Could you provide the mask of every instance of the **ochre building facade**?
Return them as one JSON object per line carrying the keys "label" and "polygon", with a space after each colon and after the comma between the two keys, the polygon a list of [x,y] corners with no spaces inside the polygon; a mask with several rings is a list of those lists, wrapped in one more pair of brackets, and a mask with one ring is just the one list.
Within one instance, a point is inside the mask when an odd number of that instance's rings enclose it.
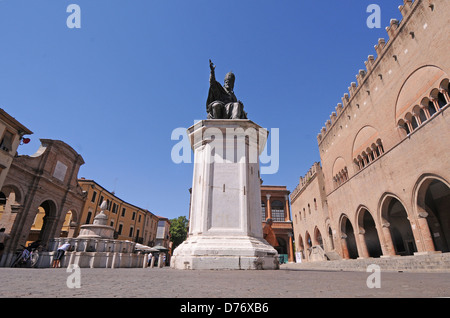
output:
{"label": "ochre building facade", "polygon": [[291,203],[296,251],[303,261],[310,261],[340,258],[347,259],[395,256],[450,252],[450,129],[449,96],[450,58],[448,28],[450,21],[450,0],[405,0],[399,8],[403,17],[401,21],[392,20],[387,29],[389,40],[379,39],[375,47],[377,57],[370,55],[365,63],[366,68],[356,75],[356,82],[350,84],[349,93],[344,95],[317,137],[321,162],[314,164],[291,194]]}
{"label": "ochre building facade", "polygon": [[[80,227],[85,224],[92,224],[96,215],[100,212],[100,206],[104,200],[108,203],[105,213],[108,217],[108,224],[114,228],[115,239],[131,241],[151,246],[155,245],[158,222],[160,218],[149,211],[138,207],[122,200],[92,180],[78,178],[79,169],[84,163],[82,156],[66,143],[59,140],[41,139],[41,145],[34,155],[16,155],[12,160],[0,191],[0,227],[4,229],[10,238],[6,241],[5,250],[0,261],[0,266],[8,266],[17,250],[37,240],[41,241],[42,251],[46,251],[50,240],[61,237],[77,237],[80,231]],[[14,145],[18,145],[18,136],[14,141]]]}
{"label": "ochre building facade", "polygon": [[127,240],[150,246],[156,245],[156,240],[157,228],[159,217],[147,210],[136,206],[125,201],[117,197],[114,192],[107,190],[93,180],[89,180],[81,177],[78,182],[86,195],[86,198],[80,218],[80,222],[77,227],[74,237],[78,235],[81,225],[86,224],[92,224],[95,216],[99,213],[101,204],[105,201],[107,202],[107,208],[104,212],[108,217],[107,225],[113,227],[115,231],[115,238],[121,240]]}

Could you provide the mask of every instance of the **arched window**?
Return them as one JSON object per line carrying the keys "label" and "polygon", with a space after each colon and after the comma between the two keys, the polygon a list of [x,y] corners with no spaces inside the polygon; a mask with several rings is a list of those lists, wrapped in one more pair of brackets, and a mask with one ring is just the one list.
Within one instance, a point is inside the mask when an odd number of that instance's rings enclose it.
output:
{"label": "arched window", "polygon": [[264,202],[262,200],[261,205],[261,211],[262,221],[265,222],[266,220],[266,206]]}
{"label": "arched window", "polygon": [[427,120],[427,118],[424,111],[423,110],[419,105],[415,105],[417,106],[414,106],[413,110],[412,110],[418,124],[419,125],[420,125]]}
{"label": "arched window", "polygon": [[424,109],[420,109],[419,117],[421,122],[423,123],[424,122],[428,119],[425,113]]}
{"label": "arched window", "polygon": [[440,108],[442,108],[447,105],[447,102],[443,94],[442,93],[438,93],[438,104]]}
{"label": "arched window", "polygon": [[355,169],[357,170],[355,171],[359,171],[360,169],[360,165],[358,160],[357,159],[356,157],[353,161]]}
{"label": "arched window", "polygon": [[376,143],[378,147],[380,154],[380,155],[384,153],[384,149],[383,144],[381,140],[382,139],[377,139]]}
{"label": "arched window", "polygon": [[402,119],[401,118],[398,122],[398,127],[402,129],[406,132],[406,135],[404,137],[410,133],[409,127],[408,126],[404,120]]}
{"label": "arched window", "polygon": [[372,143],[371,145],[371,149],[375,160],[377,158],[380,156],[380,153],[377,145],[374,144],[376,143]]}
{"label": "arched window", "polygon": [[444,95],[440,92],[438,88],[436,88],[432,90],[430,94],[430,98],[434,103],[437,111],[438,111],[444,107],[447,103],[447,101]]}
{"label": "arched window", "polygon": [[[384,149],[382,144],[381,139],[377,139],[375,143],[374,143],[360,154],[355,158],[354,157],[354,162],[357,167],[357,170],[361,170],[371,163],[371,162],[376,160],[380,156],[384,153]],[[349,179],[347,167],[343,167],[345,168],[341,171],[342,177],[342,183]],[[403,120],[398,121],[399,128],[403,124],[405,124]]]}
{"label": "arched window", "polygon": [[410,132],[412,132],[414,129],[413,124],[412,126],[413,121],[413,117],[411,113],[409,111],[405,116],[405,120],[407,123],[409,127]]}
{"label": "arched window", "polygon": [[277,200],[276,200],[271,203],[272,219],[274,221],[285,221],[284,205],[281,201]]}
{"label": "arched window", "polygon": [[373,154],[373,153],[372,149],[368,148],[367,147],[366,151],[368,159],[368,162],[372,162],[375,158]]}
{"label": "arched window", "polygon": [[419,125],[417,121],[417,118],[414,116],[412,116],[411,123],[414,131]]}
{"label": "arched window", "polygon": [[432,115],[435,114],[437,111],[435,106],[433,102],[429,101],[428,104],[428,110],[430,114],[430,116],[434,116]]}

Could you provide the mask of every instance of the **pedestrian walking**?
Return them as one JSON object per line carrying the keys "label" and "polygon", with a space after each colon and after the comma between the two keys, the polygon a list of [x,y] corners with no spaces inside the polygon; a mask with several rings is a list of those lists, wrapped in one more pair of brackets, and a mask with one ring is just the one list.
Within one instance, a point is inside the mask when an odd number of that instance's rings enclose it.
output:
{"label": "pedestrian walking", "polygon": [[152,253],[149,253],[148,256],[148,265],[149,267],[151,265],[152,255],[153,257]]}

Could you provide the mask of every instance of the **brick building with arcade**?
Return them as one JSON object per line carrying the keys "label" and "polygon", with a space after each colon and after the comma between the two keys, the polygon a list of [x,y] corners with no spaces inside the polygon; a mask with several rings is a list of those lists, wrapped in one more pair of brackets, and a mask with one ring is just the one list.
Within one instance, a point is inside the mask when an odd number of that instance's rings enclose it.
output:
{"label": "brick building with arcade", "polygon": [[317,137],[321,161],[314,164],[291,193],[291,204],[296,251],[306,261],[341,259],[373,258],[440,253],[450,252],[450,117],[449,113],[450,95],[450,59],[448,30],[450,13],[450,1],[416,0],[405,0],[399,8],[403,17],[401,22],[393,19],[387,29],[389,40],[380,39],[375,46],[376,57],[370,55],[365,63],[366,69],[359,71],[354,82],[334,110]]}

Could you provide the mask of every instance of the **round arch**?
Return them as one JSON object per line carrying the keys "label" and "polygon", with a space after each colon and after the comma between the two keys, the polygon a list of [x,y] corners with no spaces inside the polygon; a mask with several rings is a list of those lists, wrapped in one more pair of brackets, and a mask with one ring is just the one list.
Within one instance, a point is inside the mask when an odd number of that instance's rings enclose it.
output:
{"label": "round arch", "polygon": [[342,157],[338,157],[334,162],[332,170],[332,175],[334,176],[336,175],[347,167],[345,160]]}
{"label": "round arch", "polygon": [[449,92],[450,88],[450,82],[449,78],[446,78],[442,80],[439,86],[440,89],[445,90],[448,92]]}
{"label": "round arch", "polygon": [[45,244],[51,237],[53,233],[53,229],[57,226],[58,221],[57,212],[57,205],[54,200],[50,199],[43,199],[35,211],[26,217],[33,220],[31,226],[29,230],[29,234],[27,239],[27,243],[39,240]]}
{"label": "round arch", "polygon": [[24,197],[23,192],[20,186],[11,184],[6,184],[1,188],[2,199],[0,203],[2,210],[0,213],[0,227],[5,228],[5,232],[9,234],[9,235],[13,235],[12,232],[14,225],[17,220],[21,216],[23,208],[23,203]]}
{"label": "round arch", "polygon": [[60,224],[62,221],[61,232],[61,237],[72,237],[76,234],[75,232],[80,222],[79,218],[79,214],[77,210],[72,208],[67,210],[65,216],[60,217]]}
{"label": "round arch", "polygon": [[425,231],[421,232],[424,242],[432,241],[434,246],[429,245],[425,246],[425,250],[432,251],[436,250],[443,252],[450,252],[450,213],[448,209],[450,205],[450,186],[449,182],[439,176],[432,174],[424,174],[419,178],[414,187],[413,198],[413,205],[416,209],[416,213],[420,221],[424,218],[427,222],[429,232]]}
{"label": "round arch", "polygon": [[305,236],[305,249],[307,249],[311,248],[313,244],[312,243],[311,237],[308,231],[306,231]]}
{"label": "round arch", "polygon": [[[301,234],[299,234],[298,237],[298,241],[295,242],[295,247],[296,251],[300,257],[300,259],[301,261],[305,259],[306,255],[305,252],[305,248]],[[297,255],[296,257],[298,257]]]}
{"label": "round arch", "polygon": [[405,208],[403,203],[396,195],[386,193],[382,198],[380,202],[380,219],[383,227],[389,229],[385,238],[389,245],[393,247],[396,255],[413,255],[417,250],[411,224],[409,220],[411,216]]}
{"label": "round arch", "polygon": [[[11,203],[18,204],[23,204],[23,200],[24,196],[23,195],[23,191],[19,185],[10,184],[6,184],[1,188],[1,192],[4,194],[7,199],[11,199]],[[14,197],[11,196],[14,195]]]}
{"label": "round arch", "polygon": [[410,105],[416,104],[421,101],[415,100],[417,95],[424,96],[430,96],[431,90],[429,86],[425,87],[423,85],[423,78],[429,78],[427,79],[436,78],[436,83],[432,83],[431,87],[436,87],[441,83],[443,79],[448,77],[444,71],[440,67],[433,65],[423,65],[415,70],[407,76],[400,89],[396,101],[394,111],[394,122],[397,123],[399,119],[404,117],[404,115],[409,109]]}
{"label": "round arch", "polygon": [[332,251],[335,250],[334,234],[333,230],[331,226],[330,218],[328,216],[325,221],[325,226],[326,232],[325,234],[328,241],[327,247],[328,245],[328,250]]}
{"label": "round arch", "polygon": [[356,214],[358,227],[358,232],[362,235],[363,239],[359,243],[365,245],[363,249],[367,253],[366,257],[373,257],[378,258],[383,254],[377,228],[376,222],[368,208],[364,206],[360,206],[358,209]]}
{"label": "round arch", "polygon": [[354,228],[350,220],[346,214],[341,214],[339,221],[339,226],[341,237],[342,249],[342,253],[345,258],[356,259],[359,255],[357,247],[356,239],[354,233]]}
{"label": "round arch", "polygon": [[298,241],[296,243],[296,250],[300,252],[302,252],[303,251],[305,247],[303,241],[303,239],[300,233],[298,236]]}
{"label": "round arch", "polygon": [[356,158],[368,148],[373,142],[379,138],[379,135],[377,129],[376,130],[373,126],[367,125],[363,127],[357,132],[357,133],[353,141],[352,148],[352,158]]}
{"label": "round arch", "polygon": [[318,227],[316,226],[314,230],[314,239],[315,245],[319,245],[323,250],[324,248],[322,235]]}

